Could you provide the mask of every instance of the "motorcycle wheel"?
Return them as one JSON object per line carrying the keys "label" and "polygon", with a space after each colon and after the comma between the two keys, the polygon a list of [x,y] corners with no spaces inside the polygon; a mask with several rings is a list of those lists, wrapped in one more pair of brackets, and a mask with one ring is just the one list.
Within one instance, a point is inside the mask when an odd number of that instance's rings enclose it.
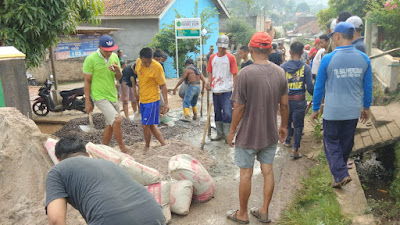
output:
{"label": "motorcycle wheel", "polygon": [[38,116],[42,116],[42,117],[47,115],[49,113],[49,109],[48,105],[42,102],[35,102],[32,107],[33,112]]}
{"label": "motorcycle wheel", "polygon": [[35,80],[28,80],[28,85],[31,86],[37,86],[37,84]]}

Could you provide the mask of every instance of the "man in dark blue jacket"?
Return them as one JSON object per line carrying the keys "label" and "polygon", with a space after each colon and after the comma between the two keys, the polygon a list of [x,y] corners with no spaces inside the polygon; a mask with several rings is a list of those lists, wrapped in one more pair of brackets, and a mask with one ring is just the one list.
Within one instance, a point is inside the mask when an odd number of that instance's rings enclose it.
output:
{"label": "man in dark blue jacket", "polygon": [[303,53],[304,45],[299,42],[293,42],[290,47],[291,60],[280,66],[285,70],[288,81],[289,93],[289,111],[288,129],[289,133],[285,142],[285,146],[290,147],[291,138],[292,134],[294,137],[294,141],[292,149],[292,153],[294,153],[290,156],[296,159],[303,157],[298,151],[301,141],[304,124],[305,110],[307,106],[307,102],[305,97],[306,87],[308,92],[312,95],[313,93],[313,86],[311,68],[300,59]]}

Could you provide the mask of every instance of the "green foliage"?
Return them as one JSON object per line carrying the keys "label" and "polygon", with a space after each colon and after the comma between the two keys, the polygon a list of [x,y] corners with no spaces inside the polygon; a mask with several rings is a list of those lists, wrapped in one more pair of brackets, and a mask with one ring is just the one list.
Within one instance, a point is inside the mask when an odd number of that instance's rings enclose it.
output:
{"label": "green foliage", "polygon": [[322,152],[317,158],[317,163],[310,170],[310,175],[308,179],[303,179],[302,184],[303,188],[299,190],[293,202],[284,213],[283,217],[279,223],[284,225],[301,224],[314,225],[327,224],[344,225],[351,224],[351,221],[343,217],[336,195],[330,185],[331,179],[331,174],[325,157]]}
{"label": "green foliage", "polygon": [[305,38],[306,37],[301,36],[297,36],[299,37],[296,37],[295,41],[302,43],[304,45],[308,45],[306,44],[312,45],[314,42],[314,40],[310,40]]}
{"label": "green foliage", "polygon": [[291,22],[288,22],[284,24],[283,25],[283,30],[284,28],[285,33],[290,30],[293,30],[295,28],[296,24],[294,21],[289,21]]}
{"label": "green foliage", "polygon": [[231,41],[233,41],[237,43],[238,44],[246,45],[249,43],[252,36],[256,31],[256,30],[247,23],[244,19],[240,18],[231,18],[227,24],[227,33],[232,36]]}
{"label": "green foliage", "polygon": [[320,11],[317,13],[318,21],[319,26],[322,31],[326,30],[328,24],[330,27],[330,22],[332,18],[336,18],[338,16],[335,10],[334,9],[329,7],[329,8],[324,9]]}
{"label": "green foliage", "polygon": [[360,17],[360,18],[364,18],[367,12],[367,6],[369,1],[377,1],[375,0],[329,0],[329,8],[322,10],[319,12],[317,14],[319,25],[319,26],[322,30],[326,30],[326,26],[330,19],[335,18],[337,18],[339,13],[343,11],[347,11],[351,13],[352,15],[356,15]]}
{"label": "green foliage", "polygon": [[[164,24],[164,28],[159,31],[153,38],[149,46],[150,47],[162,50],[166,53],[171,57],[176,55],[175,32],[175,20],[171,24],[167,25]],[[198,53],[200,46],[200,41],[197,39],[182,39],[178,41],[178,57],[179,69],[180,73],[183,73],[185,66],[185,61],[188,57],[187,58],[187,54],[191,52]],[[194,13],[191,15],[195,18],[201,18],[201,26],[207,30],[207,34],[202,38],[204,44],[210,37],[212,33],[214,33],[216,29],[211,27],[217,23],[208,23],[209,19],[217,16],[218,12],[216,8],[212,8],[208,7],[203,10],[199,16],[198,11],[198,0],[195,0],[195,6]],[[185,16],[181,15],[175,9],[176,18],[185,18]],[[176,57],[172,57],[174,58],[174,68],[176,71]]]}
{"label": "green foliage", "polygon": [[0,2],[0,41],[4,41],[6,45],[13,46],[26,54],[27,66],[39,66],[47,49],[57,44],[59,34],[69,34],[75,32],[76,26],[80,23],[86,23],[99,24],[100,20],[96,19],[103,11],[103,4],[102,0],[4,0]]}
{"label": "green foliage", "polygon": [[400,46],[400,0],[393,0],[388,2],[381,0],[370,0],[368,7],[371,11],[368,17],[375,23],[379,26],[383,28],[384,32],[383,39],[384,37],[381,48],[385,51],[385,50],[389,50]]}
{"label": "green foliage", "polygon": [[314,126],[314,128],[313,137],[317,140],[322,140],[323,136],[322,131],[321,133],[322,125],[322,121],[323,120],[319,119]]}
{"label": "green foliage", "polygon": [[395,147],[395,168],[394,179],[391,185],[389,190],[389,194],[396,200],[396,204],[400,209],[400,142],[398,142]]}
{"label": "green foliage", "polygon": [[310,7],[306,2],[302,2],[304,3],[300,3],[299,6],[298,4],[295,11],[298,12],[308,12],[310,11]]}

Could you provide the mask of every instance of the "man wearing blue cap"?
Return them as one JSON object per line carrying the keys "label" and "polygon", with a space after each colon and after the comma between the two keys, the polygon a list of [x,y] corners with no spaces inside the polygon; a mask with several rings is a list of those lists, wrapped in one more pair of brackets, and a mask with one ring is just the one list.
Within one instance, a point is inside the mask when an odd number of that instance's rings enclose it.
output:
{"label": "man wearing blue cap", "polygon": [[86,98],[85,106],[87,113],[93,112],[93,107],[90,101],[89,95],[92,98],[95,104],[105,116],[106,122],[106,127],[104,131],[102,143],[109,146],[113,133],[121,151],[126,153],[129,149],[122,143],[122,131],[121,127],[122,119],[119,113],[119,106],[117,102],[118,98],[117,92],[114,81],[115,79],[120,80],[122,76],[121,68],[118,56],[113,51],[117,50],[118,47],[111,36],[107,35],[102,35],[99,40],[98,50],[85,58],[83,66],[84,80],[84,91]]}
{"label": "man wearing blue cap", "polygon": [[323,58],[319,68],[314,90],[313,103],[313,113],[311,117],[312,121],[318,119],[319,110],[321,105],[321,101],[325,92],[325,104],[323,116],[323,125],[324,133],[323,135],[325,154],[327,158],[333,178],[332,187],[336,188],[340,188],[348,183],[352,180],[348,173],[347,162],[354,143],[354,135],[359,117],[361,122],[365,123],[370,118],[370,112],[369,108],[372,101],[372,72],[369,57],[351,45],[355,29],[353,24],[346,22],[341,22],[335,27],[334,32],[329,35],[336,47],[334,51]]}

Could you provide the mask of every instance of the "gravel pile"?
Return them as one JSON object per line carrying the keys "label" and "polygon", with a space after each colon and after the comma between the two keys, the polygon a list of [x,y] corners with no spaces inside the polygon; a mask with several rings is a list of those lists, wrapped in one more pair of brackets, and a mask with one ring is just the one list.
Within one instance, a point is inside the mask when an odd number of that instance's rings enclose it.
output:
{"label": "gravel pile", "polygon": [[[87,142],[91,142],[95,144],[101,144],[102,142],[103,133],[105,126],[105,119],[102,113],[93,114],[93,120],[95,128],[95,131],[88,133],[83,132],[79,127],[79,125],[89,125],[89,121],[87,117],[83,118],[74,119],[65,124],[61,129],[54,133],[54,135],[60,138],[70,136],[77,136]],[[164,125],[161,125],[160,129],[163,136],[165,140],[173,138],[176,139],[180,139],[184,136],[187,136],[188,132],[193,132],[194,129],[199,130],[204,129],[204,122],[194,122],[190,123],[177,120],[174,127],[168,127]],[[145,141],[144,140],[143,132],[140,121],[131,121],[124,118],[122,124],[123,136],[123,140],[126,146],[130,146],[136,143]],[[116,141],[113,136],[110,146],[118,145]],[[154,140],[154,137],[151,138]]]}

